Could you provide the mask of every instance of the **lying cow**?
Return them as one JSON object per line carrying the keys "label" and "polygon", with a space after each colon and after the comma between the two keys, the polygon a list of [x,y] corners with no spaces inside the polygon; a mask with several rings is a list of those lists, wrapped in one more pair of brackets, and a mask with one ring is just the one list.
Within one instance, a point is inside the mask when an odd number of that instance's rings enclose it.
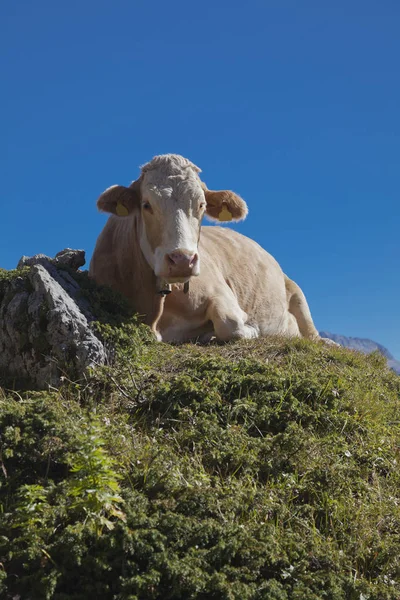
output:
{"label": "lying cow", "polygon": [[100,284],[107,284],[127,297],[135,309],[153,329],[160,340],[180,342],[192,340],[207,341],[214,336],[221,341],[272,334],[318,338],[304,294],[299,287],[284,274],[275,259],[252,240],[234,231],[219,227],[201,227],[203,215],[217,221],[239,221],[245,218],[248,211],[246,203],[232,191],[210,191],[199,177],[200,169],[180,155],[169,154],[155,157],[141,169],[141,176],[128,187],[116,185],[109,188],[98,198],[97,205],[101,211],[112,213],[97,241],[90,267],[90,275]]}

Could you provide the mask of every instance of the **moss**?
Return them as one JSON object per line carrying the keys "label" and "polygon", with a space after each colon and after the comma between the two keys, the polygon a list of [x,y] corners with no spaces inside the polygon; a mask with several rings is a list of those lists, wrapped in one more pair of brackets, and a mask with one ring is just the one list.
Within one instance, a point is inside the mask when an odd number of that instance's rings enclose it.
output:
{"label": "moss", "polygon": [[19,277],[22,277],[28,273],[30,269],[30,267],[24,267],[21,269],[7,270],[0,268],[0,283],[7,282],[9,282]]}
{"label": "moss", "polygon": [[31,290],[31,285],[26,275],[29,273],[30,267],[25,267],[21,269],[17,269],[8,271],[0,268],[0,304],[4,301],[8,303],[16,292],[16,290],[29,292]]}
{"label": "moss", "polygon": [[127,300],[120,294],[109,287],[97,285],[89,276],[88,271],[76,271],[65,266],[61,266],[60,271],[65,271],[79,284],[81,297],[85,299],[89,302],[93,313],[98,321],[112,325],[119,325],[132,318],[136,322],[133,311]]}

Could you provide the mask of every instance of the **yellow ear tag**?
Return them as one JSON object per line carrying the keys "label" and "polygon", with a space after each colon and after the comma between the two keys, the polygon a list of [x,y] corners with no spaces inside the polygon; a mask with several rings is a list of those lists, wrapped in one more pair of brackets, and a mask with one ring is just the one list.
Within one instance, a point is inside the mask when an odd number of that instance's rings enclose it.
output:
{"label": "yellow ear tag", "polygon": [[123,217],[128,216],[129,212],[127,208],[120,202],[118,202],[116,208],[116,214],[119,216]]}
{"label": "yellow ear tag", "polygon": [[231,221],[233,217],[231,213],[228,209],[224,203],[221,211],[218,216],[218,219],[221,221],[226,221],[224,222]]}

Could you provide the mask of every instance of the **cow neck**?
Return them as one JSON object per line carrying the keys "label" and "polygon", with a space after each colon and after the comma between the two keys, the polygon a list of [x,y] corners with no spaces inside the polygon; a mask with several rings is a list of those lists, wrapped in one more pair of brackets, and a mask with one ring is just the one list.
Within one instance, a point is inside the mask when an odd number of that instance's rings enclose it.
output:
{"label": "cow neck", "polygon": [[140,244],[142,222],[140,213],[135,213],[133,217],[134,222],[131,228],[132,234],[132,260],[133,266],[132,271],[134,292],[136,308],[139,313],[145,314],[144,322],[149,325],[155,334],[158,334],[157,325],[163,314],[165,300],[165,296],[157,293],[159,288],[159,283],[152,269],[148,263],[141,249]]}
{"label": "cow neck", "polygon": [[129,283],[129,286],[132,291],[132,299],[138,312],[143,311],[143,304],[148,304],[148,297],[153,296],[156,290],[156,278],[152,269],[147,262],[142,252],[140,245],[140,236],[141,230],[140,219],[140,214],[135,213],[126,219],[125,240],[125,247],[129,256],[129,260],[125,264],[129,265],[123,275]]}

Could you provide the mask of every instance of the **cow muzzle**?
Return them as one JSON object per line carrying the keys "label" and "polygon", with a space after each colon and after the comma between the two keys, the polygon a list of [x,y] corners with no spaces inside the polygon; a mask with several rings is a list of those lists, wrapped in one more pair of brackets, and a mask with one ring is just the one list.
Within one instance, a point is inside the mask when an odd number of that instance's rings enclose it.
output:
{"label": "cow muzzle", "polygon": [[187,282],[191,277],[199,275],[199,258],[197,252],[193,253],[184,249],[178,249],[164,255],[164,262],[162,275],[165,280],[170,283]]}

